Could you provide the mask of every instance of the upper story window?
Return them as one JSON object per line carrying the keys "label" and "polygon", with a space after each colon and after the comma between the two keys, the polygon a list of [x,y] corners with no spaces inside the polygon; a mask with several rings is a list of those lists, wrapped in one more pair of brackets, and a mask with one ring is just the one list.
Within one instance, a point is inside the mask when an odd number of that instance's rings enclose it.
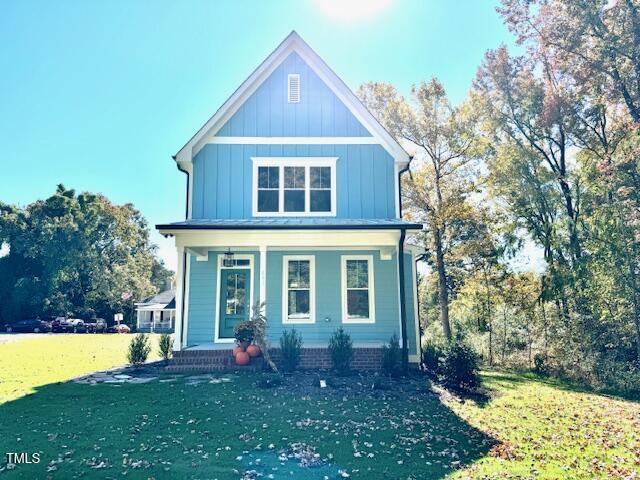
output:
{"label": "upper story window", "polygon": [[336,216],[336,183],[335,172],[336,158],[298,157],[275,158],[269,157],[253,158],[253,216]]}
{"label": "upper story window", "polygon": [[288,84],[288,103],[300,103],[300,74],[288,74],[287,80]]}

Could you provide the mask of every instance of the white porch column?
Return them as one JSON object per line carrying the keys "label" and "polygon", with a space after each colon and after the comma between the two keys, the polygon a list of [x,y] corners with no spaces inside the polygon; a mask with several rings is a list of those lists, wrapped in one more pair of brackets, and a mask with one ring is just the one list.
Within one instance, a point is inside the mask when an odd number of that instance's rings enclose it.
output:
{"label": "white porch column", "polygon": [[182,301],[184,293],[184,267],[185,269],[184,261],[185,251],[183,246],[177,246],[177,258],[176,281],[176,289],[175,304],[176,302],[175,315],[176,320],[175,324],[173,349],[177,351],[181,350],[183,346],[181,341],[182,329]]}
{"label": "white porch column", "polygon": [[141,312],[142,311],[138,310],[136,311],[137,317],[137,328],[140,328]]}
{"label": "white porch column", "polygon": [[260,267],[259,290],[260,288],[259,297],[259,301],[262,306],[266,301],[266,281],[267,259],[267,246],[263,245],[259,246],[260,257],[259,261],[260,263]]}

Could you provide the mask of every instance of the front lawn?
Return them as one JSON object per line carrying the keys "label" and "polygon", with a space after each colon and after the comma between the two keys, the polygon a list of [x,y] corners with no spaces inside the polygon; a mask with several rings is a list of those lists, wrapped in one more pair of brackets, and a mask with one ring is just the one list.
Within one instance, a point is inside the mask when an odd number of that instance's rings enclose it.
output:
{"label": "front lawn", "polygon": [[[308,475],[289,475],[290,465],[278,458],[301,442],[314,449],[334,467],[332,479],[340,469],[352,478],[379,479],[489,478],[630,478],[631,472],[640,467],[640,404],[572,391],[560,385],[513,375],[486,373],[483,383],[493,392],[490,400],[480,403],[447,397],[442,401],[430,391],[425,379],[397,385],[393,390],[372,390],[368,379],[355,389],[313,387],[313,375],[289,378],[283,386],[265,390],[254,386],[260,375],[224,376],[226,383],[215,378],[163,377],[146,384],[104,384],[52,383],[40,379],[33,386],[36,392],[0,404],[0,451],[41,452],[42,462],[6,470],[6,461],[0,460],[1,475],[10,478],[158,478],[240,479],[245,470],[261,470],[260,464],[276,465],[273,478],[315,479],[314,469],[307,469]],[[5,358],[8,345],[0,345],[0,362],[9,361]],[[50,368],[55,371],[58,357],[49,357]],[[102,357],[100,348],[85,355]]]}
{"label": "front lawn", "polygon": [[[56,334],[16,335],[4,335],[0,345],[0,403],[15,399],[32,392],[35,388],[56,382],[66,381],[71,378],[98,370],[127,364],[126,353],[133,334]],[[152,350],[149,359],[157,359],[157,335],[151,335]]]}

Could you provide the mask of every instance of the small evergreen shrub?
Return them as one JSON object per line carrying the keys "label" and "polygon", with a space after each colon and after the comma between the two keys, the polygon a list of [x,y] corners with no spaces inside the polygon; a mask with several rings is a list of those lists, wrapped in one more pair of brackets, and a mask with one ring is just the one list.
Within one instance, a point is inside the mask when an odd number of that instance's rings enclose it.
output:
{"label": "small evergreen shrub", "polygon": [[383,345],[382,370],[386,375],[396,377],[401,374],[401,357],[402,353],[400,348],[398,336],[395,333],[391,338],[388,345]]}
{"label": "small evergreen shrub", "polygon": [[350,366],[353,355],[353,346],[351,338],[349,334],[345,332],[343,328],[339,327],[332,335],[329,341],[328,350],[329,350],[333,366],[336,371],[339,375],[344,375],[350,372]]}
{"label": "small evergreen shrub", "polygon": [[296,370],[299,364],[300,360],[302,345],[302,336],[294,329],[284,331],[280,339],[281,366],[283,371],[291,372]]}
{"label": "small evergreen shrub", "polygon": [[444,348],[443,355],[440,359],[439,376],[440,381],[445,387],[457,390],[474,390],[479,384],[478,373],[478,360],[476,352],[467,344],[461,336],[457,336],[454,340],[450,341]]}
{"label": "small evergreen shrub", "polygon": [[138,366],[145,363],[151,350],[151,346],[149,343],[148,336],[144,334],[140,333],[135,336],[131,341],[129,346],[128,353],[127,357],[130,364]]}
{"label": "small evergreen shrub", "polygon": [[433,342],[429,342],[422,348],[422,362],[425,369],[428,375],[434,378],[438,375],[440,367],[440,360],[443,355],[443,349],[437,343]]}
{"label": "small evergreen shrub", "polygon": [[163,333],[160,337],[159,342],[159,353],[162,358],[166,361],[170,358],[172,354],[173,344],[173,339],[171,335],[167,333]]}

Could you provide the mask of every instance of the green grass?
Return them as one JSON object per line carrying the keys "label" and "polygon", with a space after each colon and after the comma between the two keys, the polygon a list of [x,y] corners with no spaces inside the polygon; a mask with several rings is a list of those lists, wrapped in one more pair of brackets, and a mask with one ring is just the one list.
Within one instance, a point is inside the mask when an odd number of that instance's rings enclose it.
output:
{"label": "green grass", "polygon": [[[276,451],[294,442],[305,442],[351,473],[351,478],[380,479],[488,478],[624,478],[640,467],[640,404],[571,390],[562,385],[518,376],[491,372],[484,374],[484,383],[495,395],[485,403],[445,401],[414,384],[404,392],[355,392],[313,389],[301,390],[291,383],[283,389],[264,390],[254,387],[259,375],[237,376],[231,383],[188,385],[183,377],[176,382],[93,386],[73,383],[51,383],[61,380],[59,347],[56,355],[43,353],[41,339],[23,343],[22,362],[38,365],[28,354],[47,357],[49,365],[40,378],[33,372],[19,385],[22,392],[0,406],[0,451],[41,452],[42,463],[35,465],[19,465],[13,470],[0,473],[0,477],[21,478],[162,478],[240,479],[242,465],[239,456],[267,454],[271,443]],[[116,336],[78,336],[95,343],[73,353],[75,362],[83,365],[118,362]],[[0,345],[0,366],[16,361],[8,358],[19,344]],[[71,367],[63,367],[70,377],[79,373]],[[109,350],[97,348],[101,342],[109,343]],[[122,356],[127,345],[121,342]],[[13,370],[17,375],[27,368]]]}
{"label": "green grass", "polygon": [[[12,341],[0,344],[0,403],[16,399],[28,393],[32,393],[35,388],[52,383],[64,381],[87,373],[127,364],[126,351],[133,335],[125,334],[41,334],[18,340],[13,340],[14,336],[6,337]],[[149,360],[158,358],[157,350],[158,336],[154,335],[151,340],[152,348]]]}
{"label": "green grass", "polygon": [[459,478],[563,478],[580,479],[603,478],[633,478],[632,473],[640,474],[640,403],[579,391],[568,384],[506,373],[488,372],[483,375],[483,385],[493,390],[498,396],[486,404],[477,405],[469,402],[462,404],[451,402],[448,407],[470,425],[500,440],[502,445],[461,473]]}

